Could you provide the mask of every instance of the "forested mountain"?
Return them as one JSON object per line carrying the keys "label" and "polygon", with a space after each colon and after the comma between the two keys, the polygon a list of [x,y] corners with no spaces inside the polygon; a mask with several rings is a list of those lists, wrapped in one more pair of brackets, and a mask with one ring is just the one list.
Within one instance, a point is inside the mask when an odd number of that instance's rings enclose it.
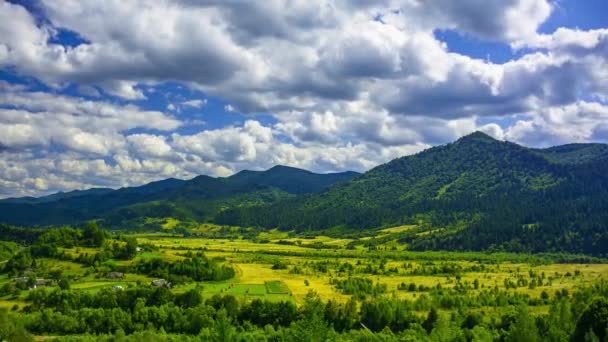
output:
{"label": "forested mountain", "polygon": [[450,144],[429,149],[415,155],[399,158],[373,169],[361,176],[330,188],[322,193],[303,196],[259,207],[247,208],[232,208],[223,212],[216,218],[216,222],[250,226],[277,227],[285,229],[312,230],[328,229],[355,230],[405,224],[415,224],[425,228],[425,233],[406,234],[401,242],[410,244],[411,249],[444,249],[532,251],[564,251],[603,254],[608,251],[608,146],[599,144],[575,144],[543,149],[531,149],[512,143],[495,140],[479,131]]}
{"label": "forested mountain", "polygon": [[169,179],[138,187],[118,189],[95,189],[57,194],[41,198],[6,199],[0,202],[0,222],[22,225],[54,225],[80,222],[91,219],[101,219],[104,226],[127,229],[138,227],[154,218],[175,218],[181,221],[203,222],[304,231],[356,232],[361,230],[411,224],[418,228],[401,235],[400,242],[408,244],[411,249],[433,249],[577,252],[599,255],[608,253],[608,144],[573,144],[541,149],[534,149],[495,139],[478,131],[448,145],[434,147],[417,154],[396,159],[360,175],[354,172],[319,174],[289,167],[277,166],[265,171],[243,171],[226,178],[200,176],[188,181]]}
{"label": "forested mountain", "polygon": [[132,220],[143,220],[149,217],[174,217],[183,219],[207,221],[220,210],[234,206],[258,205],[301,194],[317,192],[335,183],[348,180],[360,174],[353,172],[318,174],[292,167],[276,166],[266,171],[242,171],[229,177],[219,177],[199,176],[187,181],[170,178],[141,186],[117,189],[94,189],[55,194],[38,198],[29,197],[0,200],[0,222],[22,225],[37,225],[42,226],[79,223],[86,220],[103,218],[107,225],[124,228]]}

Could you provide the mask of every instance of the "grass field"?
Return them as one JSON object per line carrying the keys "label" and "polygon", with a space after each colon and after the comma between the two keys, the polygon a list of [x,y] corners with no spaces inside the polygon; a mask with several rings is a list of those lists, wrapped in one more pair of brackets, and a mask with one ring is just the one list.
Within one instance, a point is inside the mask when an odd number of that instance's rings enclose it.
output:
{"label": "grass field", "polygon": [[[223,284],[204,284],[204,294],[229,293],[240,297],[277,293],[290,293],[299,304],[308,291],[313,290],[326,300],[346,301],[349,297],[339,292],[330,282],[332,278],[342,278],[349,275],[336,269],[345,262],[355,266],[350,273],[370,277],[376,282],[387,285],[388,293],[399,298],[414,298],[421,293],[398,290],[399,285],[414,283],[418,286],[452,288],[456,283],[456,274],[412,274],[412,269],[428,267],[441,267],[446,264],[463,269],[457,273],[459,281],[470,283],[477,281],[480,289],[503,287],[505,280],[514,281],[532,272],[542,274],[551,279],[550,284],[532,288],[521,286],[511,290],[537,297],[544,291],[556,291],[562,289],[573,289],[593,282],[608,275],[608,264],[558,264],[536,260],[532,262],[519,262],[522,257],[517,255],[476,253],[414,252],[391,248],[397,241],[388,241],[375,251],[362,249],[348,250],[345,246],[353,239],[333,239],[326,236],[286,238],[285,233],[271,231],[260,235],[271,242],[261,243],[243,239],[224,239],[184,238],[162,234],[138,234],[138,242],[157,246],[160,250],[152,254],[144,253],[137,258],[146,258],[161,255],[174,258],[190,250],[203,250],[208,256],[225,258],[237,271],[237,276],[233,281]],[[401,226],[379,230],[377,237],[395,234],[412,229],[417,226]],[[279,259],[287,265],[287,269],[272,269],[272,264]],[[319,242],[331,247],[325,249],[315,249],[310,246]],[[322,263],[330,264],[326,271],[319,271],[316,265]],[[492,258],[514,259],[498,263],[492,262]],[[379,271],[379,267],[396,270],[395,272]],[[476,271],[482,264],[485,269]]]}
{"label": "grass field", "polygon": [[289,294],[289,289],[287,285],[280,281],[266,281],[265,284],[266,290],[268,294]]}
{"label": "grass field", "polygon": [[[124,278],[115,280],[105,278],[106,263],[127,266],[147,259],[158,258],[176,263],[184,258],[186,253],[202,251],[209,257],[218,258],[236,270],[236,276],[230,280],[218,282],[195,282],[176,286],[174,291],[178,293],[197,288],[206,299],[217,294],[230,294],[244,301],[261,298],[275,301],[286,300],[301,304],[307,293],[313,289],[323,300],[347,301],[350,297],[337,289],[334,283],[336,279],[345,279],[352,276],[369,278],[375,283],[386,285],[386,294],[398,298],[416,299],[430,289],[439,287],[449,289],[462,284],[477,284],[475,291],[498,288],[504,289],[507,283],[519,283],[507,291],[538,297],[544,291],[552,293],[564,289],[571,290],[608,277],[608,264],[595,264],[555,263],[540,256],[509,254],[430,252],[414,252],[406,250],[394,240],[389,239],[372,249],[361,246],[349,248],[352,238],[335,239],[327,236],[303,237],[288,237],[289,233],[274,230],[260,233],[255,239],[236,239],[191,237],[187,238],[167,233],[133,234],[141,246],[152,246],[137,254],[134,260],[112,260],[95,267],[87,267],[76,262],[42,258],[39,266],[49,270],[59,270],[71,278],[71,288],[84,291],[97,291],[103,288],[119,285],[124,287],[148,284],[154,279],[143,275],[127,273]],[[0,297],[0,307],[25,306],[25,295]],[[378,230],[374,239],[390,236],[416,228],[416,226],[401,226]],[[95,255],[97,249],[80,247],[65,250],[66,255]],[[207,232],[220,229],[212,225],[202,225],[197,229]],[[13,280],[5,274],[0,276],[0,287]],[[543,279],[536,286],[524,285],[532,281],[533,275]],[[411,284],[424,290],[408,291],[402,288]],[[278,269],[272,266],[279,262],[286,266]],[[359,241],[368,241],[370,237],[361,237]]]}

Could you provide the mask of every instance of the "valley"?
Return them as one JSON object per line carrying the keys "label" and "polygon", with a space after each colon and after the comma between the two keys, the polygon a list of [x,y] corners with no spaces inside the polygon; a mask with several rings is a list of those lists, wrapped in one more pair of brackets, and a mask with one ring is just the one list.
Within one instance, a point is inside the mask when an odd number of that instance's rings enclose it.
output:
{"label": "valley", "polygon": [[[270,230],[203,224],[185,234],[170,228],[160,232],[106,234],[99,247],[73,240],[51,253],[45,252],[41,240],[52,241],[53,232],[40,235],[29,250],[36,255],[20,270],[6,271],[17,257],[2,261],[5,271],[0,277],[0,307],[11,312],[11,316],[25,318],[25,327],[40,335],[71,335],[83,340],[88,334],[116,333],[110,328],[77,324],[56,326],[60,322],[90,306],[104,311],[104,304],[82,304],[85,298],[112,298],[123,311],[135,313],[127,304],[120,304],[122,295],[152,291],[152,299],[158,291],[167,291],[160,303],[146,305],[187,309],[189,305],[178,304],[182,297],[196,297],[195,303],[203,303],[218,310],[226,307],[223,301],[232,300],[232,322],[239,322],[254,303],[275,303],[266,305],[292,305],[293,309],[309,307],[312,298],[323,304],[325,316],[334,305],[338,314],[350,305],[358,322],[379,333],[382,329],[374,323],[378,318],[364,308],[372,303],[387,301],[397,303],[409,312],[408,324],[395,329],[395,333],[414,334],[405,327],[424,323],[433,309],[444,319],[458,317],[479,320],[474,324],[491,330],[508,315],[517,314],[524,304],[528,315],[535,317],[550,317],[556,305],[582,305],[593,298],[593,293],[608,291],[608,260],[583,255],[429,251],[412,251],[397,242],[402,233],[415,230],[415,226],[401,226],[369,231],[362,237],[335,237]],[[194,272],[184,276],[175,276],[176,270],[166,274],[148,273],[140,266],[155,260],[172,265],[188,263],[200,256],[235,272],[222,280],[195,280]],[[47,281],[33,289],[30,284],[21,286],[19,275]],[[112,324],[136,333],[139,328],[121,322],[116,316]],[[121,256],[128,243],[137,246],[129,257]],[[160,325],[168,332],[179,333],[185,331],[173,328],[166,321]],[[160,278],[171,284],[166,289],[155,284]],[[60,236],[83,236],[66,230]],[[196,334],[202,337],[206,331],[203,324]],[[56,296],[65,297],[66,303],[57,302]],[[352,338],[352,333],[335,337]],[[497,334],[507,334],[508,330],[493,332]],[[280,323],[268,321],[279,329]],[[214,327],[207,325],[209,335]]]}
{"label": "valley", "polygon": [[0,199],[0,228],[0,337],[13,341],[49,340],[60,341],[260,341],[605,341],[608,324],[608,216],[608,147],[600,144],[574,144],[534,150],[477,132],[450,143],[382,164],[363,174],[351,172],[321,174],[279,165],[264,171],[242,171],[228,177],[199,176],[189,180],[166,179],[136,187],[81,190],[38,197]]}

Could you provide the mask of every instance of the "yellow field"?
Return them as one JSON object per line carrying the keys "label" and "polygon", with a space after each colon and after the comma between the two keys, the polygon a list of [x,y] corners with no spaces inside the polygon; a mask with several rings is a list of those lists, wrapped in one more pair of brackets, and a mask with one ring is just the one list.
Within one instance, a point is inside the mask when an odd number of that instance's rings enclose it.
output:
{"label": "yellow field", "polygon": [[[135,259],[129,261],[111,260],[117,266],[127,266],[141,259],[156,258],[177,262],[183,258],[186,253],[202,251],[209,257],[221,258],[236,270],[236,277],[225,282],[206,282],[185,284],[174,289],[178,293],[198,286],[206,298],[216,294],[232,294],[245,301],[262,296],[270,300],[292,300],[299,304],[310,290],[316,291],[323,300],[346,301],[349,297],[338,290],[331,280],[353,277],[367,278],[376,283],[385,284],[387,288],[386,294],[397,298],[414,299],[423,294],[425,290],[409,291],[398,287],[413,283],[418,287],[450,289],[460,283],[465,284],[473,291],[497,288],[505,291],[505,281],[517,282],[518,278],[530,280],[530,274],[544,274],[543,284],[535,287],[519,286],[508,291],[528,294],[533,297],[539,297],[543,291],[553,294],[560,289],[573,290],[577,287],[588,285],[600,279],[608,279],[608,264],[540,264],[536,265],[520,262],[479,262],[479,258],[488,260],[489,254],[471,254],[470,258],[458,253],[424,252],[403,252],[403,247],[390,249],[397,241],[389,241],[378,250],[368,250],[359,245],[357,250],[345,248],[352,239],[334,239],[326,236],[289,238],[286,233],[274,230],[261,234],[254,240],[234,239],[185,238],[169,234],[134,234],[140,245],[153,245],[157,250],[140,252]],[[152,278],[136,274],[126,274],[125,278],[116,280],[105,279],[103,267],[95,271],[74,262],[40,258],[41,266],[50,270],[61,269],[63,273],[72,277],[71,288],[82,290],[95,290],[116,285],[129,286],[139,283],[148,284]],[[264,285],[266,281],[281,281],[290,289],[288,294],[266,294]],[[0,307],[25,306],[24,294],[17,300],[7,296],[0,299]],[[64,250],[72,256],[96,254],[97,249],[80,247]],[[411,225],[382,229],[378,236],[397,233],[416,227]],[[460,271],[451,273],[432,271],[444,267],[451,267]],[[0,277],[0,286],[12,280],[4,275]],[[272,269],[278,261],[285,265],[283,269]],[[474,281],[479,285],[477,290],[471,289]],[[207,226],[200,229],[217,229],[217,226]],[[260,240],[271,241],[263,243],[255,242]]]}

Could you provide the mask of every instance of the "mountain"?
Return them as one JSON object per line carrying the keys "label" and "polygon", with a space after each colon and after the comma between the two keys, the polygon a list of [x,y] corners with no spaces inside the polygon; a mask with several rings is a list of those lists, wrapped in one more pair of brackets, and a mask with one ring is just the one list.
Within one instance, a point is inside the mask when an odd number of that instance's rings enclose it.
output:
{"label": "mountain", "polygon": [[244,170],[230,177],[229,180],[242,184],[257,184],[263,186],[274,187],[293,194],[304,194],[313,192],[317,192],[336,183],[353,178],[360,174],[350,171],[340,173],[320,174],[316,174],[309,171],[296,168],[279,165],[265,171],[254,171]]}
{"label": "mountain", "polygon": [[216,222],[249,226],[278,227],[283,229],[351,231],[408,224],[418,226],[414,233],[403,236],[401,242],[406,243],[413,249],[443,249],[576,252],[603,254],[608,252],[608,146],[600,144],[575,144],[543,149],[532,149],[509,142],[499,141],[481,132],[476,132],[450,144],[431,148],[415,155],[399,158],[379,166],[348,182],[338,184],[322,192],[293,198],[257,207],[233,208],[221,212],[216,218]]}
{"label": "mountain", "polygon": [[27,196],[29,197],[9,198],[1,200],[0,199],[0,203],[30,204],[34,204],[50,202],[57,201],[65,198],[78,197],[88,195],[107,193],[112,191],[112,189],[106,188],[93,188],[86,190],[75,190],[67,192],[60,192],[46,196],[39,197],[35,197]]}
{"label": "mountain", "polygon": [[589,144],[570,144],[552,147],[551,148],[534,150],[538,153],[554,163],[565,164],[583,164],[590,161],[595,161],[604,159],[608,159],[608,145],[602,144],[591,143]]}
{"label": "mountain", "polygon": [[321,174],[284,166],[277,166],[265,171],[242,171],[229,177],[198,176],[190,180],[167,179],[142,186],[118,189],[94,189],[57,194],[40,198],[7,199],[0,201],[0,221],[20,225],[54,225],[79,223],[91,219],[100,219],[105,227],[129,229],[160,227],[172,218],[183,224],[201,222],[305,231],[322,231],[326,234],[356,235],[365,230],[405,225],[411,228],[390,237],[414,250],[442,249],[529,252],[565,252],[608,255],[608,144],[571,144],[541,149],[521,146],[511,142],[497,140],[481,132],[475,132],[449,144],[434,147],[413,155],[395,159],[361,175],[353,172]]}
{"label": "mountain", "polygon": [[102,188],[59,193],[38,198],[29,197],[0,200],[0,222],[19,225],[34,225],[39,226],[73,224],[92,219],[103,219],[107,225],[118,227],[133,224],[132,220],[144,221],[148,218],[174,217],[186,220],[208,220],[221,210],[234,206],[258,205],[297,195],[318,192],[336,183],[352,179],[360,174],[353,172],[318,174],[292,167],[276,166],[266,171],[242,171],[229,177],[220,177],[216,178],[202,175],[186,181],[171,178],[136,187],[128,187],[115,190]]}

